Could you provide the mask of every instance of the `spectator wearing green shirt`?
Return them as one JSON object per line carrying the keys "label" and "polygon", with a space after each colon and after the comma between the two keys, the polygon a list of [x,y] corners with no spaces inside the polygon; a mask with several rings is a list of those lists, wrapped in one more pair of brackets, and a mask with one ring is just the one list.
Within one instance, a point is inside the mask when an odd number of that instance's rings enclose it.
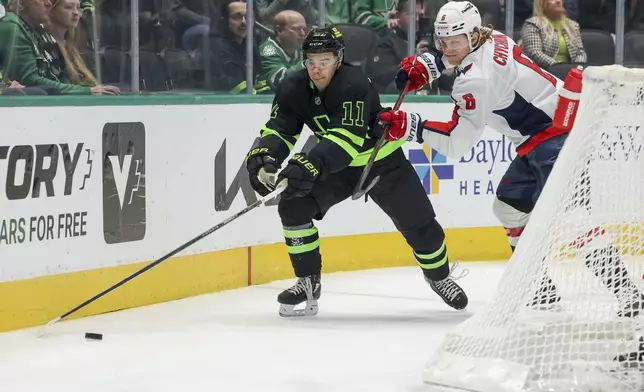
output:
{"label": "spectator wearing green shirt", "polygon": [[[50,13],[50,20],[46,27],[47,31],[56,39],[56,49],[59,53],[65,70],[61,70],[61,78],[67,82],[77,85],[94,86],[97,84],[97,80],[88,68],[81,56],[77,48],[78,26],[81,14],[81,6],[79,0],[54,0]],[[120,90],[114,86],[104,86],[104,89],[110,94],[119,94]]]}
{"label": "spectator wearing green shirt", "polygon": [[296,11],[301,14],[309,25],[316,23],[316,21],[311,2],[316,0],[257,0],[260,15],[259,19],[270,27],[274,27],[274,21],[277,15],[282,12],[288,10]]}
{"label": "spectator wearing green shirt", "polygon": [[[331,25],[347,23],[351,23],[351,2],[354,0],[325,0],[325,25]],[[315,19],[317,22],[319,13],[317,0],[312,0],[311,4]]]}
{"label": "spectator wearing green shirt", "polygon": [[17,82],[28,87],[35,86],[64,94],[114,94],[103,86],[85,86],[72,84],[66,77],[64,61],[60,52],[55,38],[45,30],[44,25],[49,22],[50,10],[53,4],[48,0],[10,0],[9,5],[9,11],[0,22],[0,69],[6,78]]}
{"label": "spectator wearing green shirt", "polygon": [[352,0],[351,13],[354,17],[354,23],[364,25],[378,31],[385,31],[397,26],[397,20],[395,17],[395,11],[398,0]]}
{"label": "spectator wearing green shirt", "polygon": [[28,88],[15,81],[4,80],[2,75],[0,72],[0,95],[48,95],[45,91],[36,87],[30,87]]}
{"label": "spectator wearing green shirt", "polygon": [[307,25],[303,15],[296,11],[283,11],[277,14],[274,21],[276,37],[267,40],[260,45],[260,52],[262,68],[262,74],[261,79],[266,80],[271,89],[275,91],[277,87],[287,74],[303,69],[303,61],[301,47],[307,31]]}

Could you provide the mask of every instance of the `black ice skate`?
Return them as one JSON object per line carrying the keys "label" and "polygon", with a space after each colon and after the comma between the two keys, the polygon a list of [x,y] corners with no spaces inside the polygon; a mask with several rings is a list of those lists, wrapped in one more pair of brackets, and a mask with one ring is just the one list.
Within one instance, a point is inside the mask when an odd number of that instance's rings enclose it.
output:
{"label": "black ice skate", "polygon": [[613,292],[617,298],[619,308],[618,317],[636,317],[641,313],[644,306],[644,296],[637,286],[631,279],[616,247],[612,243],[602,248],[594,250],[585,257],[587,265],[602,282],[606,288]]}
{"label": "black ice skate", "polygon": [[[298,278],[296,283],[290,288],[285,290],[278,295],[278,301],[281,305],[279,311],[280,316],[287,317],[316,316],[318,309],[317,300],[320,298],[321,292],[320,274],[315,274],[307,277]],[[295,309],[296,306],[306,301],[306,306],[302,309]]]}
{"label": "black ice skate", "polygon": [[632,290],[630,295],[626,297],[617,299],[621,310],[617,312],[619,317],[626,317],[630,318],[638,316],[642,310],[644,306],[644,295],[636,288]]}
{"label": "black ice skate", "polygon": [[614,358],[613,360],[619,363],[623,368],[630,369],[634,369],[644,371],[644,338],[639,336],[638,345],[634,351],[621,354]]}
{"label": "black ice skate", "polygon": [[540,287],[535,294],[530,306],[534,308],[547,310],[553,308],[561,301],[561,297],[558,293],[556,287],[552,281],[548,276],[544,274]]}
{"label": "black ice skate", "polygon": [[457,280],[467,275],[468,271],[464,271],[460,276],[453,278],[451,276],[455,268],[458,264],[458,262],[454,262],[451,268],[450,273],[447,278],[439,281],[433,281],[424,276],[425,281],[429,284],[433,291],[437,293],[443,300],[446,304],[455,309],[460,310],[464,309],[468,304],[468,298],[464,290],[453,280]]}

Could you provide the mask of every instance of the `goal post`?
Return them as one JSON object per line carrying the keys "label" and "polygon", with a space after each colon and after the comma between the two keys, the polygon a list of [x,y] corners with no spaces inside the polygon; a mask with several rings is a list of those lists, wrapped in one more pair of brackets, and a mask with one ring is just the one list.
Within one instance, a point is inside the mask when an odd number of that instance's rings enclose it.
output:
{"label": "goal post", "polygon": [[[423,378],[430,391],[521,392],[551,391],[564,392],[605,392],[640,391],[644,386],[644,363],[638,353],[644,355],[643,326],[644,310],[637,316],[643,300],[640,290],[644,268],[644,102],[644,70],[613,66],[587,67],[583,73],[583,87],[576,120],[536,205],[529,222],[489,304],[448,333],[439,348],[426,363]],[[534,306],[533,302],[549,277],[556,290],[543,294],[557,300],[545,307]]]}

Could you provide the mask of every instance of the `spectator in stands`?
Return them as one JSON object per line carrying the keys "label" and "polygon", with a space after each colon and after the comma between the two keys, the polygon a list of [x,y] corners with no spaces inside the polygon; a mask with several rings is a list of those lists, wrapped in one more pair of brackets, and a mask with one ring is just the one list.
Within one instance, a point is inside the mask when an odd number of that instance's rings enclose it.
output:
{"label": "spectator in stands", "polygon": [[[514,15],[514,29],[516,30],[522,26],[526,20],[532,16],[534,7],[533,0],[514,0],[514,6],[515,10]],[[568,18],[573,20],[577,20],[579,16],[579,1],[590,1],[588,0],[563,0],[564,7]],[[506,26],[493,26],[498,29],[504,29]],[[500,5],[505,5],[505,0],[499,0]],[[475,0],[472,2],[476,4]]]}
{"label": "spectator in stands", "polygon": [[[380,93],[396,93],[397,91],[394,82],[394,77],[403,58],[407,56],[408,52],[408,42],[407,38],[410,19],[408,0],[400,0],[397,5],[396,12],[396,27],[392,28],[390,33],[383,37],[378,44],[374,58],[369,64],[368,73],[374,85]],[[416,33],[419,32],[420,25],[419,21],[422,13],[422,0],[415,0],[416,8]]]}
{"label": "spectator in stands", "polygon": [[45,91],[39,88],[33,87],[26,87],[15,81],[7,81],[3,80],[2,74],[0,72],[0,95],[48,95]]}
{"label": "spectator in stands", "polygon": [[[58,62],[56,72],[58,80],[70,84],[88,86],[96,86],[102,93],[117,95],[121,91],[116,87],[107,85],[103,86],[97,86],[97,81],[95,77],[87,67],[78,50],[76,40],[81,12],[79,0],[55,0],[50,11],[49,23],[45,26],[47,31],[55,40],[52,49]],[[48,39],[47,42],[52,41]]]}
{"label": "spectator in stands", "polygon": [[49,15],[52,4],[49,0],[11,0],[9,4],[9,12],[0,22],[0,68],[9,80],[14,80],[23,85],[45,89],[50,94],[54,93],[71,94],[115,94],[116,92],[104,86],[87,86],[75,85],[66,80],[62,80],[64,66],[54,37],[46,31],[43,25],[49,22]]}
{"label": "spectator in stands", "polygon": [[[342,24],[351,22],[351,2],[344,0],[325,0],[325,21],[326,25]],[[319,14],[317,0],[311,0],[311,4],[315,21],[317,21]],[[310,24],[313,25],[317,25],[317,23]]]}
{"label": "spectator in stands", "polygon": [[351,14],[354,18],[353,23],[364,25],[369,27],[386,35],[387,30],[396,27],[398,23],[395,10],[396,1],[388,0],[353,0],[351,7]]}
{"label": "spectator in stands", "polygon": [[[209,36],[211,36],[222,30],[223,26],[228,25],[227,10],[227,6],[230,0],[208,0],[208,16],[210,20]],[[257,5],[257,1],[254,2],[256,11],[255,15],[259,15],[259,13]]]}
{"label": "spectator in stands", "polygon": [[304,17],[305,21],[308,25],[317,25],[311,4],[311,0],[257,0],[259,11],[259,20],[263,21],[268,27],[277,27],[273,24],[276,22],[276,16],[283,11],[288,10],[296,11]]}
{"label": "spectator in stands", "polygon": [[274,23],[275,27],[275,38],[270,38],[260,45],[260,50],[262,70],[261,80],[266,80],[270,88],[274,91],[285,76],[290,73],[298,71],[304,68],[301,47],[307,32],[307,26],[303,15],[296,11],[282,11],[276,15]]}
{"label": "spectator in stands", "polygon": [[[246,89],[246,40],[255,38],[248,36],[246,16],[247,5],[244,1],[230,0],[228,4],[222,11],[222,15],[228,23],[222,24],[219,30],[211,34],[210,42],[211,46],[210,64],[211,82],[215,90],[232,94],[243,93]],[[265,80],[260,80],[261,66],[259,52],[254,42],[253,71],[255,78],[253,89],[255,93],[270,92]]]}
{"label": "spectator in stands", "polygon": [[181,38],[181,47],[186,50],[191,50],[202,49],[203,45],[209,34],[211,21],[208,15],[207,0],[170,0],[170,9],[166,15],[172,25],[174,30]]}
{"label": "spectator in stands", "polygon": [[[422,3],[422,12],[416,12],[421,17],[417,19],[416,28],[416,43],[415,54],[420,55],[429,51],[438,52],[435,46],[433,37],[434,29],[434,24],[438,10],[446,3],[452,0],[424,0]],[[443,70],[439,79],[422,89],[418,91],[418,95],[437,94],[449,94],[452,89],[456,75],[454,67]],[[407,1],[405,0],[405,4],[400,9],[408,12]],[[395,90],[388,90],[393,93]],[[405,21],[400,22],[405,24]],[[388,88],[391,89],[391,84]]]}
{"label": "spectator in stands", "polygon": [[562,0],[534,0],[534,16],[526,21],[521,32],[522,47],[528,56],[541,67],[546,69],[555,63],[566,62],[586,62],[587,58],[582,41],[578,23],[567,18],[564,12]]}

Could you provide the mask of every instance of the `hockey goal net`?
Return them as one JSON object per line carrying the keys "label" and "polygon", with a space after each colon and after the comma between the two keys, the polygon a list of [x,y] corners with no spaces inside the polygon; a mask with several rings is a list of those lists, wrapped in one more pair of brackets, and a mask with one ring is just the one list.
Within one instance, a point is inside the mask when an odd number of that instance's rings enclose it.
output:
{"label": "hockey goal net", "polygon": [[588,68],[584,70],[581,100],[575,123],[514,254],[506,268],[490,304],[448,333],[442,344],[426,365],[423,376],[429,391],[527,392],[537,391],[566,392],[599,392],[644,391],[644,343],[641,339],[644,313],[637,315],[642,301],[640,289],[644,267],[644,109],[644,71],[614,66]]}

